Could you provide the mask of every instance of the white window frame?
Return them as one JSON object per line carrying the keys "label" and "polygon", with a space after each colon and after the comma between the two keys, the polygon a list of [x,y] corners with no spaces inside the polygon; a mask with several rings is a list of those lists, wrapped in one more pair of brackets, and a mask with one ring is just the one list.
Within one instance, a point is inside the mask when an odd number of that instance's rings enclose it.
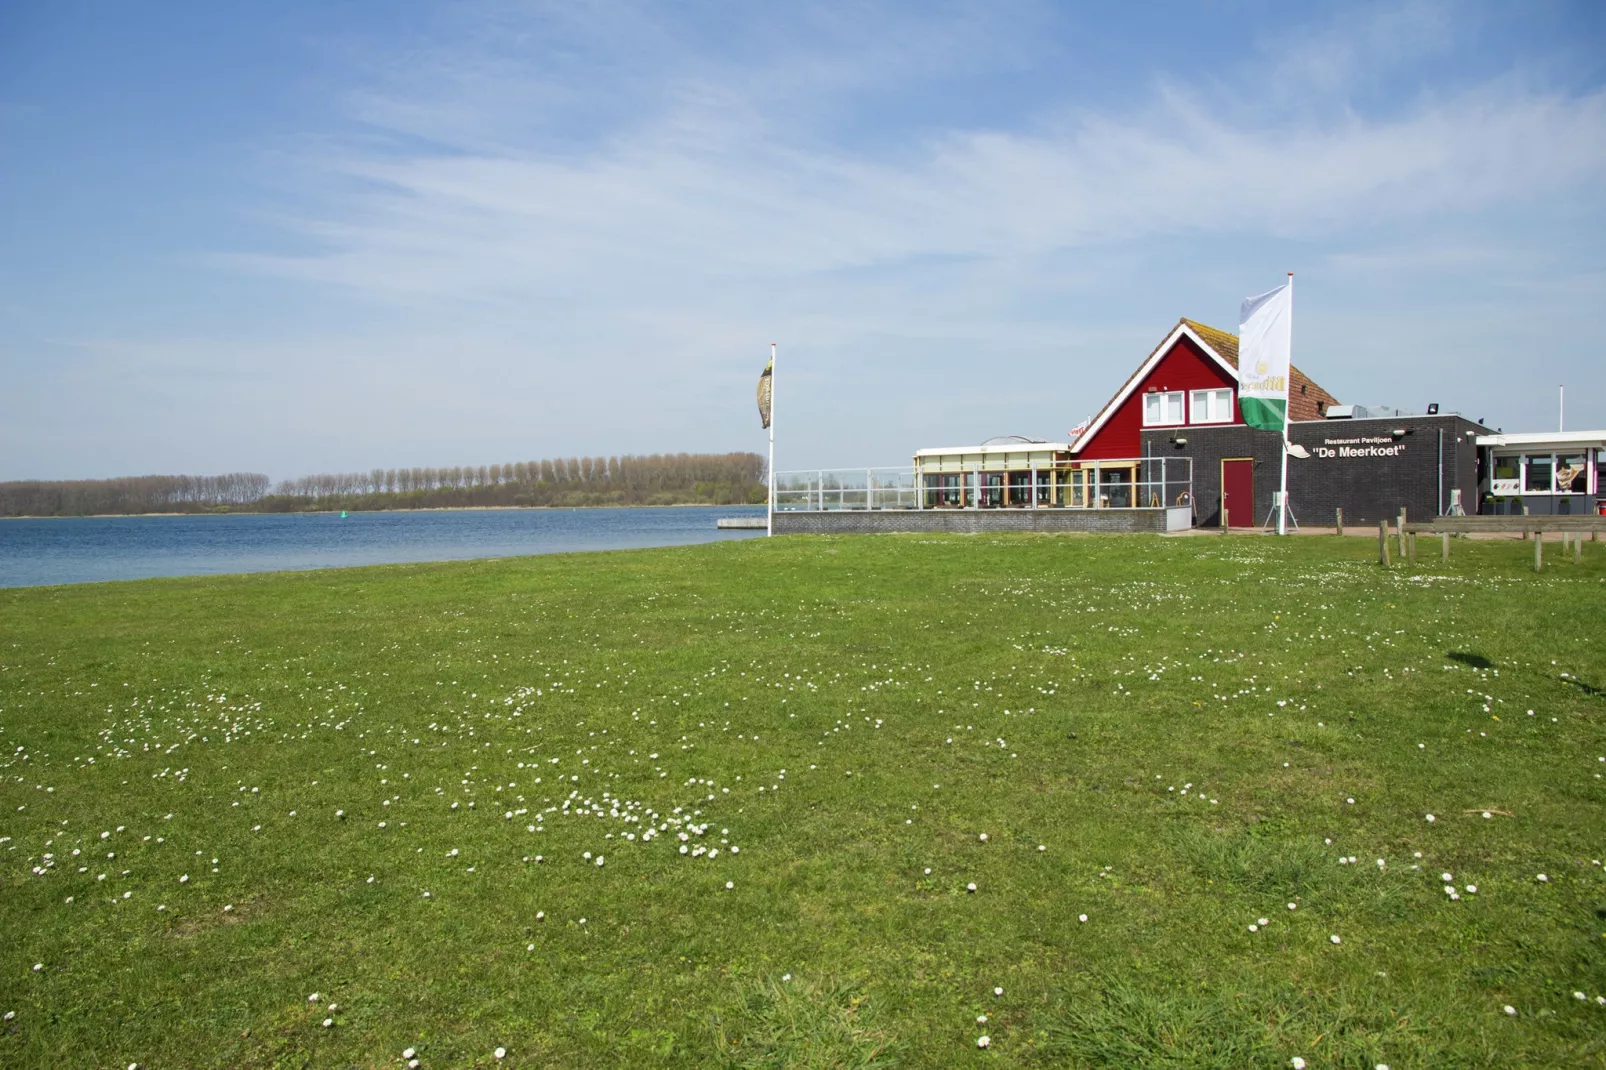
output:
{"label": "white window frame", "polygon": [[[1592,494],[1589,477],[1590,459],[1588,449],[1569,453],[1565,452],[1557,453],[1552,456],[1552,493],[1558,496],[1586,496]],[[1585,470],[1585,491],[1580,491],[1560,488],[1559,473],[1561,469],[1561,462],[1564,457],[1577,457],[1583,461]]]}
{"label": "white window frame", "polygon": [[[1556,495],[1556,457],[1552,454],[1525,454],[1522,458],[1521,493],[1525,495]],[[1540,462],[1549,467],[1549,488],[1544,490],[1530,489],[1529,482],[1530,470],[1534,462]]]}
{"label": "white window frame", "polygon": [[[1143,426],[1147,427],[1184,425],[1186,421],[1185,403],[1186,399],[1185,391],[1151,391],[1143,394]],[[1168,399],[1174,398],[1178,415],[1177,419],[1171,420],[1164,418]],[[1160,411],[1158,419],[1150,419],[1150,399],[1155,399]]]}
{"label": "white window frame", "polygon": [[[1501,496],[1514,496],[1522,494],[1524,464],[1522,455],[1509,453],[1497,453],[1492,456],[1489,473],[1490,477],[1491,493]],[[1515,476],[1511,478],[1502,478],[1496,475],[1502,461],[1512,459],[1515,463]]]}
{"label": "white window frame", "polygon": [[[1191,423],[1198,424],[1208,424],[1231,423],[1233,419],[1233,405],[1232,390],[1228,388],[1212,388],[1190,391],[1189,400]],[[1209,406],[1208,399],[1215,395],[1224,395],[1225,407],[1225,414],[1220,416],[1200,415],[1201,407],[1208,412]],[[1201,405],[1201,399],[1205,400],[1205,404]]]}

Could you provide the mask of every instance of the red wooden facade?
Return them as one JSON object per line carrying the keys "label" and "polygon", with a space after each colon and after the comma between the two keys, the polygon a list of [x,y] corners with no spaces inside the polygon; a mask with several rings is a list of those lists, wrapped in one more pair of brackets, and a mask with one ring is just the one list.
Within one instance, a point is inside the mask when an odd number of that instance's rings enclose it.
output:
{"label": "red wooden facade", "polygon": [[[1206,423],[1193,412],[1192,391],[1230,388],[1231,420],[1208,420],[1208,426],[1242,425],[1237,403],[1237,336],[1183,318],[1092,421],[1070,450],[1077,460],[1136,458],[1142,453],[1141,432],[1144,428],[1145,394],[1176,391],[1184,394],[1183,421],[1174,425],[1165,424],[1148,426],[1176,426],[1181,433],[1191,424]],[[1294,367],[1291,371],[1290,419],[1295,420],[1320,419],[1326,406],[1337,401]]]}

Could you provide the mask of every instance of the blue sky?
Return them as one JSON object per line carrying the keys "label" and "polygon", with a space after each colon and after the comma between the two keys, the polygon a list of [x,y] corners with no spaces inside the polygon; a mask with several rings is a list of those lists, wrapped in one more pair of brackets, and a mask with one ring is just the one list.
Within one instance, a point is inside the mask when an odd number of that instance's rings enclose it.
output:
{"label": "blue sky", "polygon": [[778,467],[906,464],[913,449],[1011,433],[1056,437],[1098,408],[1181,315],[1234,330],[1239,301],[1296,271],[1295,362],[1344,401],[1453,408],[1517,431],[1555,427],[1557,384],[1567,384],[1569,428],[1606,427],[1606,257],[1606,7],[1596,3],[1318,5],[1224,0],[1201,5],[553,3],[48,3],[0,5],[0,479],[248,469],[283,478],[310,472],[636,452],[764,449],[752,395],[770,341],[780,342]]}

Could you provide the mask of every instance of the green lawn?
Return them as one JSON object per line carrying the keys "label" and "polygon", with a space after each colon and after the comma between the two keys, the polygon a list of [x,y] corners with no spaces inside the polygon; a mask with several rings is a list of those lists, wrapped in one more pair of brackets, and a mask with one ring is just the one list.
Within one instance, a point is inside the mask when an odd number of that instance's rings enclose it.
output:
{"label": "green lawn", "polygon": [[651,551],[0,591],[0,1013],[0,1066],[401,1066],[410,1047],[424,1066],[856,1066],[1289,1067],[1606,1066],[1606,544],[1533,574],[1528,543],[1456,543],[1453,561],[1382,570],[1365,538],[904,537],[762,539]]}

